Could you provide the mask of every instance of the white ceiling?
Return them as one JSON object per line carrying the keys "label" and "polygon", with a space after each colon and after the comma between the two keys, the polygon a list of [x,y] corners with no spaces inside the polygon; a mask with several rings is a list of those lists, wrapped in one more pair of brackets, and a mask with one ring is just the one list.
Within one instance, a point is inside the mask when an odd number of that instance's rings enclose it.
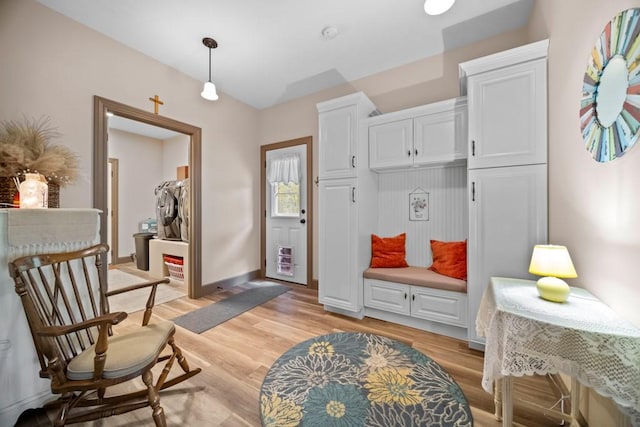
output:
{"label": "white ceiling", "polygon": [[[134,0],[37,0],[45,5],[163,63],[203,82],[208,79],[208,50],[202,43],[202,37],[212,37],[220,44],[212,53],[212,78],[218,90],[260,109],[424,58],[527,25],[533,0],[458,0],[448,12],[438,16],[428,16],[423,11],[424,0]],[[338,36],[329,40],[322,40],[321,31],[329,25],[338,29]]]}

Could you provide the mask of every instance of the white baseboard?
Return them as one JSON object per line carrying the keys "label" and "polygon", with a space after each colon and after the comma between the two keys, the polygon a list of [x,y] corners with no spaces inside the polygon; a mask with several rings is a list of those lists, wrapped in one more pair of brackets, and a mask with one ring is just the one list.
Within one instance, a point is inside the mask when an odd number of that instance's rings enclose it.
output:
{"label": "white baseboard", "polygon": [[420,319],[376,309],[366,308],[365,311],[366,316],[423,330],[430,332],[463,340],[467,340],[467,329],[465,328],[455,326],[427,320]]}

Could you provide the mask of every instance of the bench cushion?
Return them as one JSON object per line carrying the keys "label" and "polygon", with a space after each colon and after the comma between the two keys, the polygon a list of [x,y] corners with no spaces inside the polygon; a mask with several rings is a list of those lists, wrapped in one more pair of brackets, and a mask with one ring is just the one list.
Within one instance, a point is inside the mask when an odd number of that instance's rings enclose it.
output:
{"label": "bench cushion", "polygon": [[453,278],[439,274],[424,267],[416,267],[410,266],[402,268],[368,268],[363,274],[364,278],[381,280],[385,281],[412,285],[458,292],[467,293],[467,282],[463,280]]}

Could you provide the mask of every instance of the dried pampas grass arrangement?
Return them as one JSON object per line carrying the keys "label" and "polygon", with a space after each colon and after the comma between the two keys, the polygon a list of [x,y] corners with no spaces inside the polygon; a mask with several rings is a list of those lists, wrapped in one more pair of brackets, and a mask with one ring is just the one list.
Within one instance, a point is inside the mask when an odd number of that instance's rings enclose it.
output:
{"label": "dried pampas grass arrangement", "polygon": [[49,118],[33,119],[24,118],[20,121],[1,121],[0,126],[0,177],[16,177],[28,172],[41,174],[51,183],[61,186],[74,182],[77,177],[79,169],[79,164],[77,155],[65,146],[53,144],[52,140],[61,136],[55,128],[51,127]]}

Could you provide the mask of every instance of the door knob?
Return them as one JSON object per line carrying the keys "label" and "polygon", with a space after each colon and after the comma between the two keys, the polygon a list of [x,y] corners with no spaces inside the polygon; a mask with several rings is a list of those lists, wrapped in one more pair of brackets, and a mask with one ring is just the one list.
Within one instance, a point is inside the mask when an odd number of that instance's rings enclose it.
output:
{"label": "door knob", "polygon": [[300,219],[300,223],[303,224],[307,223],[306,222],[306,220],[304,219]]}

